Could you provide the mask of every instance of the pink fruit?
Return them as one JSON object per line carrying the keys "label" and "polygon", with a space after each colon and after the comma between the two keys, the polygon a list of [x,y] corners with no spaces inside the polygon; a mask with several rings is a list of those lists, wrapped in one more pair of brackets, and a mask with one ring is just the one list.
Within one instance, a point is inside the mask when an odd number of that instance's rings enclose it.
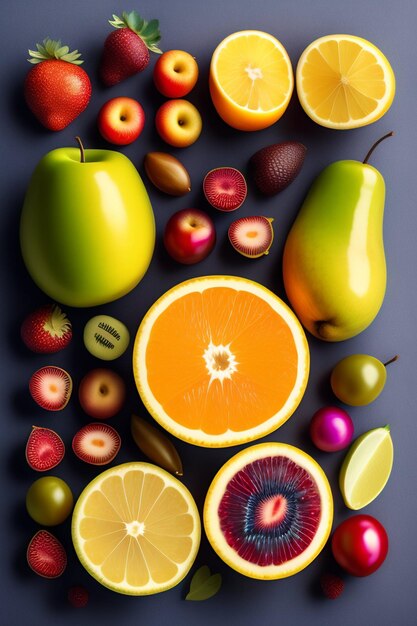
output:
{"label": "pink fruit", "polygon": [[244,217],[234,221],[230,226],[228,232],[229,239],[231,244],[237,252],[249,258],[257,258],[262,256],[268,254],[273,241],[274,235],[272,225],[273,218],[268,218],[261,216],[253,216],[249,217]]}
{"label": "pink fruit", "polygon": [[204,212],[200,210],[191,208],[178,211],[171,216],[166,225],[164,232],[164,244],[167,251],[173,259],[184,264],[193,264],[202,260],[208,256],[214,247],[216,239],[216,233],[214,224],[210,217]]}
{"label": "pink fruit", "polygon": [[116,456],[120,449],[121,444],[121,440],[119,435],[115,429],[108,425],[103,423],[92,423],[86,425],[79,430],[74,437],[72,443],[72,447],[74,452],[78,458],[87,463],[94,465],[104,465],[111,462]]}
{"label": "pink fruit", "polygon": [[27,561],[31,569],[40,576],[47,578],[57,578],[65,571],[67,563],[67,557],[66,552],[63,546],[56,537],[46,530],[40,530],[34,535],[29,544],[27,551]]}
{"label": "pink fruit", "polygon": [[203,183],[203,191],[208,202],[215,208],[222,211],[233,211],[240,207],[246,198],[247,192],[247,187],[245,179],[243,175],[239,170],[229,167],[222,167],[211,170],[205,177]]}
{"label": "pink fruit", "polygon": [[348,413],[339,407],[330,406],[321,408],[314,414],[310,423],[310,435],[313,442],[320,450],[331,452],[343,449],[349,445],[353,437],[354,431],[353,423]]}
{"label": "pink fruit", "polygon": [[26,317],[21,327],[21,337],[26,346],[34,352],[41,353],[54,353],[66,347],[70,342],[72,338],[72,329],[71,324],[66,315],[57,304],[48,304],[37,309]]}
{"label": "pink fruit", "polygon": [[67,404],[70,398],[72,391],[72,380],[70,376],[64,369],[54,366],[45,366],[36,371],[32,376],[29,382],[29,390],[32,397],[38,405],[47,410],[56,411],[63,409]]}
{"label": "pink fruit", "polygon": [[26,458],[28,463],[31,468],[37,471],[47,471],[58,465],[63,459],[65,452],[65,447],[63,441],[56,432],[48,428],[38,427],[34,426],[29,436],[26,446]]}

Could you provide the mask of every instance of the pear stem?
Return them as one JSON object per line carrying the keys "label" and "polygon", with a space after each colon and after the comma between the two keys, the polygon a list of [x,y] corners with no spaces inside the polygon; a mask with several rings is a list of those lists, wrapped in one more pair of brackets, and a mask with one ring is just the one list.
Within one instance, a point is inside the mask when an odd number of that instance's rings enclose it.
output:
{"label": "pear stem", "polygon": [[386,366],[385,367],[390,364],[398,360],[399,359],[399,355],[396,355],[382,365]]}
{"label": "pear stem", "polygon": [[391,131],[376,141],[372,146],[366,155],[364,160],[363,161],[364,165],[368,163],[370,157],[374,151],[377,146],[383,141],[389,137],[393,136],[395,131]]}
{"label": "pear stem", "polygon": [[76,135],[75,140],[77,141],[80,151],[80,161],[81,163],[85,163],[85,150],[82,142],[80,137]]}

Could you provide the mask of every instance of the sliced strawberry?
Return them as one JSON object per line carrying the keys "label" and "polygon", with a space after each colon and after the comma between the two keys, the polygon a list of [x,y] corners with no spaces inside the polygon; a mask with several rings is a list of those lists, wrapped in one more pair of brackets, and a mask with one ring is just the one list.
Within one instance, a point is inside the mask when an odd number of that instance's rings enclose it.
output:
{"label": "sliced strawberry", "polygon": [[120,449],[121,443],[121,438],[115,429],[103,423],[92,423],[84,426],[75,434],[72,444],[73,450],[77,457],[87,463],[95,465],[104,465],[111,462],[116,456]]}
{"label": "sliced strawberry", "polygon": [[57,466],[63,459],[65,452],[65,446],[60,436],[54,431],[48,428],[37,427],[33,426],[26,445],[26,458],[28,463],[31,468],[37,471],[47,471]]}
{"label": "sliced strawberry", "polygon": [[57,578],[65,571],[67,563],[67,557],[65,549],[56,537],[46,530],[40,530],[34,535],[29,544],[27,551],[27,561],[31,569],[37,574],[46,578]]}
{"label": "sliced strawberry", "polygon": [[72,380],[69,374],[64,369],[54,366],[45,366],[36,371],[32,376],[29,382],[29,390],[32,397],[38,405],[47,410],[56,411],[63,409],[67,404],[70,398],[72,391]]}
{"label": "sliced strawberry", "polygon": [[66,347],[70,342],[72,338],[72,326],[65,313],[63,313],[59,306],[55,304],[47,304],[35,310],[25,318],[21,327],[21,337],[26,346],[31,350],[38,353],[54,353]]}

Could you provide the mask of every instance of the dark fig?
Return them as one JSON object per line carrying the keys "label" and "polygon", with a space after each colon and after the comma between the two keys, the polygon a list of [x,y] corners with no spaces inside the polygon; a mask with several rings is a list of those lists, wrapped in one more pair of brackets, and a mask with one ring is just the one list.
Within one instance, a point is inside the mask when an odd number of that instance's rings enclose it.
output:
{"label": "dark fig", "polygon": [[132,413],[131,420],[131,430],[133,438],[139,448],[151,461],[175,475],[178,476],[183,476],[183,469],[181,460],[176,449],[171,441],[159,430],[142,418]]}
{"label": "dark fig", "polygon": [[256,186],[262,194],[269,196],[277,194],[286,188],[298,175],[302,167],[307,149],[303,144],[292,141],[287,141],[280,143],[274,144],[265,147],[256,152],[251,158],[249,164],[252,177]]}
{"label": "dark fig", "polygon": [[181,162],[175,157],[167,153],[159,152],[151,152],[145,155],[144,164],[145,171],[148,177],[155,187],[167,194],[175,196],[182,196],[188,193],[191,189],[191,185],[189,173]]}

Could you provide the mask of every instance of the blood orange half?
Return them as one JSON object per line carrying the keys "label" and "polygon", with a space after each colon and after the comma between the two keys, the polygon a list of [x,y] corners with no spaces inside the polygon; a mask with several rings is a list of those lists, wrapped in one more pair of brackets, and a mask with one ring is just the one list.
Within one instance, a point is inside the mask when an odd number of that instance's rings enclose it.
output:
{"label": "blood orange half", "polygon": [[217,473],[208,491],[204,507],[204,525],[207,536],[216,553],[232,568],[248,577],[260,579],[276,579],[290,576],[305,568],[320,553],[330,534],[333,516],[333,502],[331,490],[324,472],[314,459],[296,447],[274,442],[251,446],[232,457]]}
{"label": "blood orange half", "polygon": [[209,276],[190,280],[176,286],[162,296],[145,315],[136,336],[133,354],[134,375],[140,396],[150,413],[165,429],[181,439],[197,445],[211,447],[226,447],[254,440],[275,430],[292,415],[302,398],[307,384],[309,369],[309,351],[304,331],[294,314],[284,302],[269,290],[251,280],[228,276]]}

